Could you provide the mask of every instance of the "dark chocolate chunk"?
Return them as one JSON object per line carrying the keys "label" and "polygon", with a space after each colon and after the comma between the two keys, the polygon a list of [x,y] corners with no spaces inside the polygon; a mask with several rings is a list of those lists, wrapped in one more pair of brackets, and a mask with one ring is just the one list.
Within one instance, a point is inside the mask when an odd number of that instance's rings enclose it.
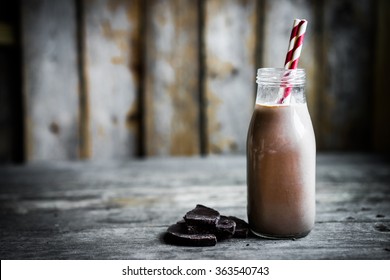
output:
{"label": "dark chocolate chunk", "polygon": [[249,231],[249,226],[245,221],[233,216],[225,217],[227,216],[221,216],[219,212],[211,208],[198,204],[195,208],[185,214],[184,219],[169,227],[164,237],[165,242],[172,244],[187,246],[216,246],[217,240],[221,240],[233,237],[238,238],[244,238],[248,237]]}
{"label": "dark chocolate chunk", "polygon": [[219,212],[211,208],[201,205],[198,204],[194,209],[186,213],[184,217],[185,220],[188,226],[207,227],[211,228],[215,228],[220,216]]}
{"label": "dark chocolate chunk", "polygon": [[207,224],[197,226],[187,225],[187,229],[188,233],[195,234],[215,234],[217,237],[217,239],[224,239],[232,237],[235,231],[236,223],[232,220],[225,216],[220,216],[220,217],[217,222],[216,225],[211,225]]}
{"label": "dark chocolate chunk", "polygon": [[188,233],[195,234],[205,234],[210,233],[214,234],[216,230],[215,231],[215,226],[205,225],[207,226],[199,226],[187,225],[187,227]]}
{"label": "dark chocolate chunk", "polygon": [[164,238],[167,243],[178,245],[189,246],[215,246],[217,242],[217,237],[213,234],[190,234],[187,230],[187,226],[185,222],[178,222],[178,223],[170,226],[167,230],[167,232]]}
{"label": "dark chocolate chunk", "polygon": [[243,220],[233,216],[229,216],[228,218],[234,221],[235,221],[236,225],[235,231],[233,237],[236,238],[247,238],[249,234],[249,225]]}
{"label": "dark chocolate chunk", "polygon": [[223,239],[232,237],[234,235],[236,227],[236,224],[234,220],[229,218],[225,216],[220,216],[220,218],[217,223],[216,228],[216,232],[218,239]]}

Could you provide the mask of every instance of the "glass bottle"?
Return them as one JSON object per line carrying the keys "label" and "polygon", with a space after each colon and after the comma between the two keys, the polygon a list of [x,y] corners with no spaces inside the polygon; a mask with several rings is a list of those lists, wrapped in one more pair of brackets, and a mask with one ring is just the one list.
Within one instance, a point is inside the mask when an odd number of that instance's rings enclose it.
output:
{"label": "glass bottle", "polygon": [[[315,214],[315,173],[316,149],[315,138],[304,91],[306,77],[304,69],[289,70],[274,68],[260,68],[257,73],[257,96],[254,110],[248,131],[247,144],[247,207],[249,224],[252,232],[261,237],[277,239],[302,237],[307,235],[314,226]],[[283,95],[287,96],[282,104]]]}

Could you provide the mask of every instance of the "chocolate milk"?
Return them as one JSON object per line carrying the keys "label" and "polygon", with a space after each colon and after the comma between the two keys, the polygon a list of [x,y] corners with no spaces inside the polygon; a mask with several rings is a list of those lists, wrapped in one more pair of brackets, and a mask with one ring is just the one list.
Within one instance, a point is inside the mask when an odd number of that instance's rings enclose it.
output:
{"label": "chocolate milk", "polygon": [[247,176],[248,198],[248,218],[250,227],[253,233],[260,236],[270,238],[285,238],[302,237],[308,234],[314,225],[315,211],[315,160],[316,156],[315,139],[311,121],[306,103],[283,105],[273,104],[256,104],[249,128],[247,142]]}

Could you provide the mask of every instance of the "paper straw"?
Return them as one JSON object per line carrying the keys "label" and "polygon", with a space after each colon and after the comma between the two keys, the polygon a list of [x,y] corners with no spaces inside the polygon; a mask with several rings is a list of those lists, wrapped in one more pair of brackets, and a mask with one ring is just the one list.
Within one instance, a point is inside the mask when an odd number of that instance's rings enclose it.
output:
{"label": "paper straw", "polygon": [[307,25],[307,21],[305,20],[301,20],[301,21],[298,25],[298,33],[295,40],[294,44],[292,57],[291,60],[290,65],[286,65],[289,67],[285,69],[296,69],[298,65],[298,63],[301,53]]}
{"label": "paper straw", "polygon": [[[304,39],[307,25],[307,20],[303,19],[295,19],[293,25],[290,37],[289,45],[286,57],[285,64],[285,69],[297,69],[298,64],[302,49]],[[291,87],[287,87],[284,91],[283,97],[278,100],[278,104],[286,103],[290,99]]]}
{"label": "paper straw", "polygon": [[289,69],[289,65],[291,64],[291,60],[293,52],[293,50],[297,33],[298,33],[299,26],[298,26],[301,20],[299,19],[295,19],[293,23],[293,27],[291,32],[289,44],[284,66],[285,69]]}

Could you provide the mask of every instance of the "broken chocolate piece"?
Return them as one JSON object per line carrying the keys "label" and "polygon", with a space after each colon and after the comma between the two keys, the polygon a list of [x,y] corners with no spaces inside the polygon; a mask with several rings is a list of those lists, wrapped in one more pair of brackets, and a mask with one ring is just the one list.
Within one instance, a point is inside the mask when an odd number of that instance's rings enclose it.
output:
{"label": "broken chocolate piece", "polygon": [[187,227],[188,233],[193,234],[206,234],[210,233],[214,234],[216,230],[215,231],[215,226],[208,226],[210,225],[202,226],[197,226],[187,225]]}
{"label": "broken chocolate piece", "polygon": [[235,231],[233,237],[236,238],[247,238],[249,234],[249,225],[243,220],[233,216],[229,216],[228,218],[234,221],[235,221],[236,225]]}
{"label": "broken chocolate piece", "polygon": [[188,226],[205,227],[215,228],[220,216],[219,212],[211,208],[201,205],[198,204],[194,209],[186,213],[184,217],[185,220]]}
{"label": "broken chocolate piece", "polygon": [[224,239],[232,237],[235,231],[236,223],[232,220],[225,216],[220,216],[220,217],[217,222],[216,225],[211,225],[207,224],[196,226],[191,225],[187,225],[187,229],[188,233],[193,234],[215,234],[217,237],[217,239]]}
{"label": "broken chocolate piece", "polygon": [[170,226],[167,230],[165,237],[166,242],[171,244],[187,246],[215,246],[217,242],[217,237],[213,234],[191,234],[187,232],[187,225],[183,222],[178,222],[178,223]]}
{"label": "broken chocolate piece", "polygon": [[249,234],[249,225],[243,220],[233,216],[221,216],[219,212],[211,208],[198,204],[195,208],[185,214],[184,219],[169,227],[164,237],[165,242],[172,244],[187,246],[216,246],[217,240],[221,240],[233,237],[234,238],[246,238]]}
{"label": "broken chocolate piece", "polygon": [[217,223],[216,228],[216,232],[218,239],[222,239],[229,238],[233,236],[235,232],[236,224],[234,220],[229,218],[225,216],[220,216],[220,218]]}

